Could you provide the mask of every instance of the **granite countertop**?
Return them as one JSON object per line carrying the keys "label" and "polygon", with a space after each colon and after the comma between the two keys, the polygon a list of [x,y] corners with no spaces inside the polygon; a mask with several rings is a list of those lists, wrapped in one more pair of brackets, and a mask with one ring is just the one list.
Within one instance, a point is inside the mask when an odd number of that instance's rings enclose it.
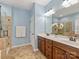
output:
{"label": "granite countertop", "polygon": [[46,38],[50,40],[51,40],[65,44],[79,49],[79,40],[75,41],[77,42],[71,41],[69,41],[69,37],[68,36],[56,35],[53,34],[48,36],[46,34],[42,33],[37,36],[40,36]]}

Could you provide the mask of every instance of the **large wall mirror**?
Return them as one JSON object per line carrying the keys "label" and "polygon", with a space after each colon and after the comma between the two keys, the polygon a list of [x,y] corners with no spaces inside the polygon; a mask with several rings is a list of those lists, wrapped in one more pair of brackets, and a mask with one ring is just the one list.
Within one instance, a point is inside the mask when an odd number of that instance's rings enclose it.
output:
{"label": "large wall mirror", "polygon": [[78,25],[79,21],[79,13],[74,13],[76,14],[71,14],[66,16],[60,17],[54,17],[53,15],[51,16],[47,16],[46,19],[46,33],[59,35],[72,36],[76,35],[74,34],[79,34],[79,23]]}

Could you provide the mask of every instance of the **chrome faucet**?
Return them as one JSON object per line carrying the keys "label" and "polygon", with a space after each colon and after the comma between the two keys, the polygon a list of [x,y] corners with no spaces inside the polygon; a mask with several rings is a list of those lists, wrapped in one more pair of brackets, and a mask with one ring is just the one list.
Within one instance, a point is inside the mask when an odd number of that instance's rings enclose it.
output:
{"label": "chrome faucet", "polygon": [[68,39],[71,41],[77,42],[76,41],[76,37],[72,37],[72,36]]}

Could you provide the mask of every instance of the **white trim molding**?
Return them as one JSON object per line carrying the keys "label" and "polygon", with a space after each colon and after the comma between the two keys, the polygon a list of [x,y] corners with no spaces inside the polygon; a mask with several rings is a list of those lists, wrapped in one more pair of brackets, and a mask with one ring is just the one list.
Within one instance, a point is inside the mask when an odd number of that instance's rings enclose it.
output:
{"label": "white trim molding", "polygon": [[[31,45],[33,44],[29,43],[26,43],[28,44],[23,44],[15,46],[14,45],[11,49],[24,46]],[[38,49],[33,49],[34,52],[38,51]]]}
{"label": "white trim molding", "polygon": [[11,48],[15,48],[24,46],[31,45],[31,43],[26,43],[28,44],[23,44],[14,46]]}
{"label": "white trim molding", "polygon": [[34,52],[38,51],[38,49],[33,49]]}

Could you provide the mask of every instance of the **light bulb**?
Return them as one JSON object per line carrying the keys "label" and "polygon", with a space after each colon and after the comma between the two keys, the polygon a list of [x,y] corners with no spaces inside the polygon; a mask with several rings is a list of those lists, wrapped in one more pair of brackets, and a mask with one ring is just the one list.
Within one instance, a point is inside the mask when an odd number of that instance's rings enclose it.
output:
{"label": "light bulb", "polygon": [[69,0],[68,2],[73,5],[78,3],[79,1],[77,0]]}
{"label": "light bulb", "polygon": [[71,4],[66,0],[62,3],[62,6],[66,8],[71,6]]}

